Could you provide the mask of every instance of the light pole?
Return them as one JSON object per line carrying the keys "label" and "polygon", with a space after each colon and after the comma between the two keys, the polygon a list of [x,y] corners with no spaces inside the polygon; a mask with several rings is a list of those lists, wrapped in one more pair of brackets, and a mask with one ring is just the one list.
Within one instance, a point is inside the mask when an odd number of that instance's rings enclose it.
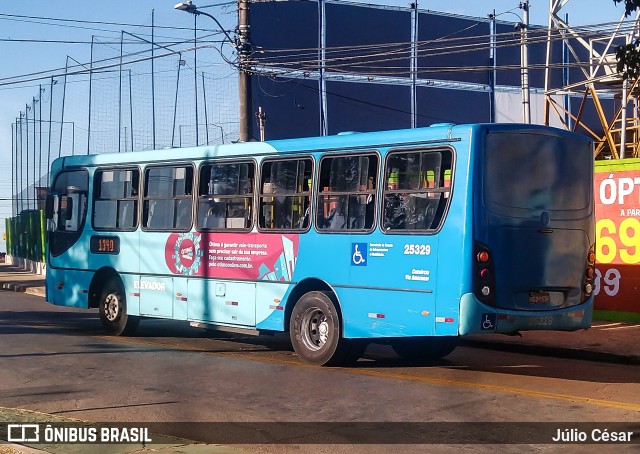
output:
{"label": "light pole", "polygon": [[521,65],[521,87],[522,105],[523,123],[530,124],[531,122],[530,93],[528,63],[528,38],[527,33],[529,26],[529,1],[526,0],[519,3],[518,8],[523,10],[523,16],[521,17],[512,11],[508,11],[497,14],[495,13],[488,15],[493,25],[493,29],[491,41],[491,54],[493,70],[493,82],[495,85],[495,61],[496,57],[495,46],[495,18],[504,14],[511,14],[517,17],[520,21],[515,24],[515,29],[520,31]]}
{"label": "light pole", "polygon": [[235,46],[238,52],[239,86],[240,141],[245,142],[253,139],[252,124],[251,86],[248,59],[250,53],[249,48],[249,0],[238,0],[238,37],[237,42],[231,37],[220,23],[214,16],[200,10],[190,1],[177,3],[174,7],[175,9],[185,11],[195,15],[203,15],[212,19],[222,31],[227,39]]}
{"label": "light pole", "polygon": [[523,16],[522,21],[519,25],[521,36],[521,65],[522,93],[523,115],[523,119],[524,123],[531,124],[530,114],[531,116],[530,99],[529,77],[528,68],[528,40],[529,16],[529,0],[524,0],[519,4],[519,8],[523,10]]}

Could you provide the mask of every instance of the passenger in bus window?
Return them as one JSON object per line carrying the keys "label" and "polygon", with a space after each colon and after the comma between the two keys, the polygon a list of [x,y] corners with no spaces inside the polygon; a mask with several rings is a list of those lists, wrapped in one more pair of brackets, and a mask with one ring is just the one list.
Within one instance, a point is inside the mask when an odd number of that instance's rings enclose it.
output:
{"label": "passenger in bus window", "polygon": [[328,216],[325,220],[325,225],[328,230],[342,230],[347,228],[346,209],[346,196],[338,196],[338,201],[335,205],[330,211]]}

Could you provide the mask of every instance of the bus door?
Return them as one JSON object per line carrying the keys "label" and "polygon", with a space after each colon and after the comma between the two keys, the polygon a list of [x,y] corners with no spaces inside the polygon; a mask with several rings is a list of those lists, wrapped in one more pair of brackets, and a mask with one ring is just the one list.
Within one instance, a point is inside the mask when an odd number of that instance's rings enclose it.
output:
{"label": "bus door", "polygon": [[256,323],[255,307],[256,283],[244,282],[221,281],[206,279],[189,279],[188,286],[189,299],[188,304],[188,318],[191,320],[204,321],[216,323],[249,326],[253,327]]}
{"label": "bus door", "polygon": [[563,308],[582,303],[587,296],[583,291],[588,252],[593,243],[592,196],[593,160],[589,141],[539,133],[518,133],[492,132],[487,137],[482,176],[482,205],[476,214],[474,255],[484,252],[488,252],[489,263],[487,275],[493,275],[495,290],[487,295],[488,303],[504,309],[527,310],[545,310]]}
{"label": "bus door", "polygon": [[[85,223],[87,210],[88,179],[88,171],[81,169],[62,171],[58,174],[47,198],[45,214],[47,219],[49,268],[48,272],[54,274],[56,269],[87,269],[89,265],[87,261],[89,244],[82,243],[82,253],[72,246],[80,243]],[[66,301],[75,298],[76,286],[68,285],[62,275],[58,279],[54,278],[56,284],[47,288],[47,301],[57,304],[62,304]]]}
{"label": "bus door", "polygon": [[175,283],[182,277],[177,276],[171,277],[166,276],[172,271],[167,268],[167,257],[177,253],[168,249],[168,244],[177,244],[175,238],[190,235],[192,225],[194,170],[191,164],[149,165],[144,172],[143,208],[142,213],[142,232],[140,236],[140,314],[162,317],[172,317],[177,313],[181,319],[185,311],[180,310],[174,311],[174,304],[185,304],[182,300],[187,297],[180,291],[176,295],[176,287],[180,290],[183,286]]}

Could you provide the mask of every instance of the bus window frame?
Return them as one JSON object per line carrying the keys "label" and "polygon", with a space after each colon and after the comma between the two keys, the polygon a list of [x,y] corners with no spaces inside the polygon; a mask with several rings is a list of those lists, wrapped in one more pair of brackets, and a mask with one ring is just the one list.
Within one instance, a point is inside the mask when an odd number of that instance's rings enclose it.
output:
{"label": "bus window frame", "polygon": [[[433,235],[437,234],[442,230],[447,218],[454,192],[455,168],[457,159],[455,147],[447,144],[438,144],[425,147],[395,148],[388,150],[385,156],[381,179],[382,185],[379,206],[380,206],[379,221],[380,230],[383,234],[394,235]],[[448,150],[451,154],[451,175],[449,187],[431,191],[429,192],[440,193],[449,192],[445,207],[438,225],[435,229],[406,229],[386,230],[383,228],[384,224],[384,203],[385,197],[389,192],[385,184],[387,178],[386,173],[389,159],[395,154],[406,153],[433,152],[442,150]]]}
{"label": "bus window frame", "polygon": [[[220,233],[224,232],[245,233],[251,232],[257,224],[256,215],[257,198],[256,188],[259,166],[255,158],[248,157],[237,160],[237,158],[205,159],[198,164],[196,170],[197,174],[195,178],[197,185],[194,190],[195,204],[195,216],[193,219],[193,225],[196,231],[201,232],[213,232]],[[200,227],[198,222],[200,210],[200,179],[202,167],[209,165],[240,164],[246,163],[252,164],[254,172],[253,181],[251,185],[252,189],[250,200],[251,204],[250,225],[245,228],[230,228],[226,227],[216,228],[208,228]],[[218,198],[234,198],[247,197],[236,194],[234,195],[222,195]],[[202,196],[203,197],[210,197],[210,195]]]}
{"label": "bus window frame", "polygon": [[[314,224],[314,204],[315,194],[314,189],[316,181],[316,169],[318,168],[315,157],[311,154],[306,154],[302,155],[292,155],[284,157],[268,157],[262,160],[259,164],[259,172],[256,178],[257,186],[258,191],[254,192],[257,198],[256,212],[257,218],[255,225],[258,232],[267,234],[272,233],[282,234],[283,233],[295,233],[300,234],[309,232]],[[307,228],[289,229],[265,228],[260,226],[260,217],[261,201],[262,197],[270,197],[263,192],[262,181],[264,164],[269,163],[280,162],[294,160],[304,160],[311,159],[311,175],[312,183],[308,193],[309,199],[309,222]],[[287,194],[282,196],[298,196],[296,192],[295,194]]]}
{"label": "bus window frame", "polygon": [[[381,152],[377,149],[359,149],[355,150],[343,150],[325,153],[320,156],[316,169],[316,180],[314,184],[312,207],[312,212],[313,226],[315,231],[320,234],[356,234],[360,235],[369,234],[375,231],[378,226],[380,195],[381,168],[383,159]],[[324,159],[340,157],[353,157],[355,156],[362,157],[367,156],[376,156],[377,160],[375,175],[375,179],[376,186],[372,193],[375,199],[374,204],[374,209],[372,226],[368,229],[344,229],[338,230],[320,229],[318,221],[319,207],[319,198],[324,194],[328,194],[320,191],[322,163]],[[350,196],[355,193],[333,193],[337,195],[345,195]]]}
{"label": "bus window frame", "polygon": [[[91,225],[93,230],[97,232],[135,232],[142,224],[141,216],[143,215],[143,193],[142,195],[143,188],[142,183],[144,170],[138,165],[123,165],[121,166],[101,166],[95,167],[92,178],[93,186],[91,196]],[[134,227],[125,229],[121,228],[111,228],[96,227],[94,223],[95,206],[97,189],[97,179],[96,177],[99,172],[118,171],[120,170],[137,170],[139,173],[138,178],[137,197],[136,197],[138,204],[136,211],[136,223]],[[133,198],[126,198],[124,199],[100,199],[103,200],[136,200]]]}
{"label": "bus window frame", "polygon": [[192,174],[192,188],[191,199],[192,203],[191,210],[191,216],[189,226],[181,229],[173,228],[162,228],[164,229],[146,227],[144,222],[145,210],[144,206],[146,200],[167,200],[172,199],[175,201],[181,199],[187,199],[187,197],[157,198],[159,199],[149,198],[144,195],[147,188],[147,170],[155,168],[170,168],[191,167],[194,173],[196,170],[196,165],[191,161],[180,161],[178,162],[172,162],[168,164],[152,164],[144,166],[141,181],[141,187],[140,196],[141,198],[139,220],[141,230],[147,232],[188,232],[192,230],[194,222],[194,204],[195,186],[197,179],[195,173]]}

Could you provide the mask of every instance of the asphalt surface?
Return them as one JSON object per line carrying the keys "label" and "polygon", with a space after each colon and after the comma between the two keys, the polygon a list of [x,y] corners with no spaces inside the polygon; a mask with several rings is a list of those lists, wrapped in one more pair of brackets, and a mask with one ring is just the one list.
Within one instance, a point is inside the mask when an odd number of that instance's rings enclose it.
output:
{"label": "asphalt surface", "polygon": [[[592,329],[573,332],[537,331],[523,332],[521,336],[488,335],[468,336],[461,339],[463,345],[542,356],[546,356],[623,364],[640,364],[640,324],[618,323],[595,321]],[[19,292],[45,298],[44,276],[32,272],[15,266],[0,263],[0,299],[2,294],[1,290]],[[194,444],[186,440],[168,440],[165,445],[149,447],[142,445],[118,445],[118,448],[108,452],[128,453],[150,451],[163,453],[174,452],[192,453],[211,452],[218,454],[247,452],[240,449],[214,445]],[[68,452],[52,450],[43,451],[24,446],[8,444],[0,441],[0,454],[56,452]],[[0,415],[9,411],[11,409],[0,409]],[[12,420],[11,415],[4,415],[8,418],[0,418],[8,421]],[[66,418],[59,418],[62,423]],[[42,417],[50,418],[49,414]]]}
{"label": "asphalt surface", "polygon": [[[519,336],[509,336],[498,334],[489,334],[466,336],[461,339],[462,344],[508,351],[555,357],[624,364],[640,364],[640,324],[616,322],[594,321],[591,329],[572,332],[552,331],[525,331]],[[0,289],[21,292],[45,298],[45,277],[12,265],[0,264]]]}

